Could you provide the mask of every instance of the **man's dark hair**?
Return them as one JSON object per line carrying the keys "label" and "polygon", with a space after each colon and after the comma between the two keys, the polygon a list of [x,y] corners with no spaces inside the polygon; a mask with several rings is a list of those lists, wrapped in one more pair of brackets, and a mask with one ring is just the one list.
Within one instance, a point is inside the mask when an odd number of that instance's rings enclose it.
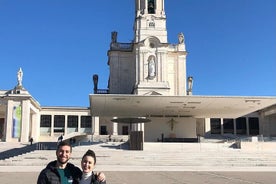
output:
{"label": "man's dark hair", "polygon": [[94,164],[96,164],[96,157],[95,152],[89,149],[83,156],[82,159],[83,160],[85,156],[92,156],[90,157],[94,158]]}
{"label": "man's dark hair", "polygon": [[72,148],[71,144],[65,141],[63,141],[59,143],[57,147],[57,150],[55,151],[58,151],[60,147],[65,146],[69,146],[70,148],[70,152],[72,152]]}

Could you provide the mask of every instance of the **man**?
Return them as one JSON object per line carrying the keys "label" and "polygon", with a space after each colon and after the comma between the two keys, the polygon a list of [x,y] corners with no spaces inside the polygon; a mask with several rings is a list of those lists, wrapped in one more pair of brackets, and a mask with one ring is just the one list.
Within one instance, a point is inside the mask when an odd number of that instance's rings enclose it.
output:
{"label": "man", "polygon": [[33,143],[33,137],[30,137],[29,141],[31,146]]}
{"label": "man", "polygon": [[62,135],[58,137],[58,144],[63,141],[63,135]]}
{"label": "man", "polygon": [[[41,171],[38,177],[37,184],[69,184],[78,183],[79,178],[82,176],[82,172],[79,168],[72,164],[68,162],[70,158],[72,152],[72,148],[70,144],[64,141],[58,145],[56,152],[57,160],[50,162],[46,167],[46,168]],[[105,177],[103,173],[99,173],[98,177],[100,181],[104,181]]]}

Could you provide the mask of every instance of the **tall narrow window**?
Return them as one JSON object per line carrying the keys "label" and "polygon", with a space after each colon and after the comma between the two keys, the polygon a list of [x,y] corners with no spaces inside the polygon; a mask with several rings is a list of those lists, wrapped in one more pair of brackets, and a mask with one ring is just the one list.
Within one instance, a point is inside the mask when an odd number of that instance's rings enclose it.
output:
{"label": "tall narrow window", "polygon": [[67,133],[78,132],[78,116],[76,115],[68,115],[67,120]]}
{"label": "tall narrow window", "polygon": [[100,135],[107,135],[108,134],[107,130],[107,126],[100,126]]}
{"label": "tall narrow window", "polygon": [[234,119],[229,119],[225,118],[227,119],[223,119],[223,127],[224,133],[227,133],[234,134]]}
{"label": "tall narrow window", "polygon": [[259,135],[259,119],[256,117],[249,117],[249,134],[252,135]]}
{"label": "tall narrow window", "polygon": [[52,116],[50,115],[41,115],[40,118],[40,134],[43,135],[50,135],[51,131]]}
{"label": "tall narrow window", "polygon": [[237,134],[242,135],[246,135],[246,118],[244,117],[239,117],[241,118],[237,118],[236,121],[236,130]]}
{"label": "tall narrow window", "polygon": [[129,132],[128,131],[129,127],[128,129],[128,126],[122,126],[122,135],[128,135]]}
{"label": "tall narrow window", "polygon": [[56,133],[60,133],[58,132],[63,133],[64,133],[65,123],[65,116],[63,115],[54,115],[54,132]]}
{"label": "tall narrow window", "polygon": [[219,118],[212,118],[210,119],[211,127],[211,134],[221,134],[221,119]]}
{"label": "tall narrow window", "polygon": [[77,128],[78,126],[78,116],[69,115],[67,120],[68,122],[68,128]]}
{"label": "tall narrow window", "polygon": [[81,128],[92,128],[92,120],[91,116],[81,116]]}
{"label": "tall narrow window", "polygon": [[40,127],[51,127],[51,115],[41,115],[41,116],[40,120],[41,118],[40,123]]}

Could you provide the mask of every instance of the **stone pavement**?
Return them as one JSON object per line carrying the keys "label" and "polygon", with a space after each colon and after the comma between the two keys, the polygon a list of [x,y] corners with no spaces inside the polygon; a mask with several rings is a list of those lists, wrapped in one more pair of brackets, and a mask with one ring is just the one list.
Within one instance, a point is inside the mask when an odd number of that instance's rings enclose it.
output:
{"label": "stone pavement", "polygon": [[[187,171],[188,172],[180,171],[171,172],[167,171],[147,171],[149,172],[140,171],[134,172],[136,171],[128,172],[129,171],[121,172],[116,172],[104,171],[107,178],[107,183],[110,184],[274,184],[276,180],[276,172],[209,172]],[[1,184],[21,183],[28,184],[36,183],[36,180],[39,173],[37,172],[0,172],[0,178]]]}
{"label": "stone pavement", "polygon": [[[71,162],[79,166],[82,155],[88,149],[93,149],[97,155],[97,163],[95,171],[102,171],[106,174],[108,184],[164,184],[200,184],[204,183],[217,184],[225,183],[238,184],[271,184],[276,182],[276,152],[245,152],[241,150],[237,150],[229,149],[227,145],[222,147],[215,144],[210,145],[206,144],[202,145],[194,144],[174,144],[167,145],[163,144],[157,145],[152,145],[143,151],[134,151],[119,149],[114,144],[100,144],[96,145],[74,147]],[[36,183],[39,172],[43,169],[48,162],[55,159],[55,150],[38,150],[33,152],[3,160],[0,160],[0,184],[21,183]]]}
{"label": "stone pavement", "polygon": [[[83,155],[88,149],[92,149],[96,152],[97,158],[97,162],[96,169],[103,171],[267,171],[276,171],[276,151],[259,151],[255,152],[229,148],[229,144],[193,144],[189,143],[175,144],[145,144],[145,151],[139,151],[118,149],[118,145],[112,143],[106,144],[104,143],[85,146],[78,146],[73,148],[73,153],[70,162],[80,167],[80,161]],[[35,151],[6,159],[0,161],[0,172],[24,172],[27,167],[29,172],[35,172],[41,170],[49,162],[56,159],[55,150],[35,150]]]}

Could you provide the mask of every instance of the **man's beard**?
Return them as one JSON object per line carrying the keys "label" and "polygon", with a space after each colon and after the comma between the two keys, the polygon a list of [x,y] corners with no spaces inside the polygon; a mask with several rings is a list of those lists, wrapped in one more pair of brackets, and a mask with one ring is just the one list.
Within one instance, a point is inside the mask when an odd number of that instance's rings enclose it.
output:
{"label": "man's beard", "polygon": [[58,157],[58,162],[61,164],[65,164],[70,160],[68,159],[67,159],[64,161],[61,160],[63,159]]}

